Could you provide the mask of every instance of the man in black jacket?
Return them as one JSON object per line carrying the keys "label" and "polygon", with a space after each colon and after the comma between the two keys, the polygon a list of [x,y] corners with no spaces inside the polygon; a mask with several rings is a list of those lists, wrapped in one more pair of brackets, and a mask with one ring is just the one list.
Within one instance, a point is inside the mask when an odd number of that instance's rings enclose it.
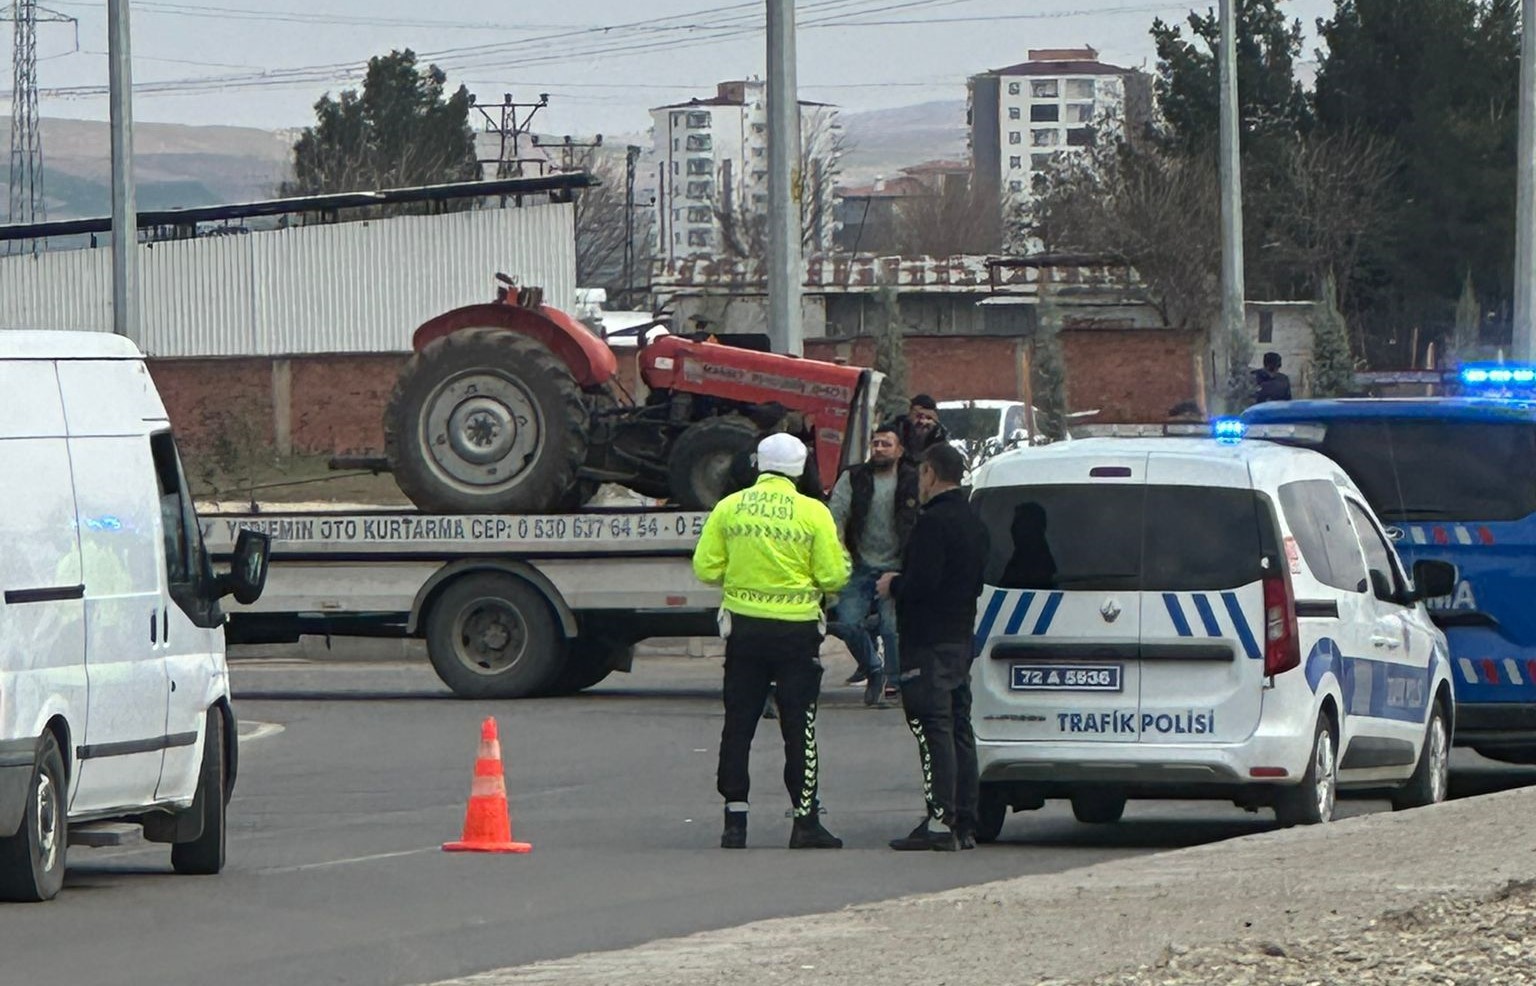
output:
{"label": "man in black jacket", "polygon": [[929,447],[949,442],[949,436],[939,417],[937,402],[929,394],[919,394],[911,398],[907,414],[897,419],[895,426],[903,447],[904,458],[915,467]]}
{"label": "man in black jacket", "polygon": [[966,466],[962,454],[946,443],[926,450],[919,468],[920,495],[925,502],[905,550],[901,572],[883,576],[879,584],[881,593],[895,599],[902,650],[901,693],[909,727],[918,740],[927,810],[925,819],[912,833],[889,843],[894,850],[949,850],[973,848],[979,790],[975,741],[970,719],[971,697],[968,677],[974,654],[973,633],[988,548],[988,535],[959,486]]}

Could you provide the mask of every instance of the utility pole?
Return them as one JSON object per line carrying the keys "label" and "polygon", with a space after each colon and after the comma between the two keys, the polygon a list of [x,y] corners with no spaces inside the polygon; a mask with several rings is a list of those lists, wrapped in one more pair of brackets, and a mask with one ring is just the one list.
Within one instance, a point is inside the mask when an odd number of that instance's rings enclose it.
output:
{"label": "utility pole", "polygon": [[796,73],[794,0],[767,0],[767,62],[769,261],[767,273],[769,334],[775,351],[795,355],[803,355],[801,242],[802,236],[799,194],[800,176],[796,173],[800,159],[801,128]]}
{"label": "utility pole", "polygon": [[625,237],[623,256],[623,281],[625,305],[632,304],[635,251],[634,238],[634,219],[637,163],[641,153],[641,147],[629,144],[626,148],[625,167],[625,211],[624,215]]}
{"label": "utility pole", "polygon": [[[511,93],[505,93],[503,103],[498,106],[487,107],[475,102],[474,107],[485,119],[483,131],[488,134],[496,134],[499,138],[498,154],[496,160],[480,159],[481,166],[495,164],[495,178],[524,177],[524,160],[521,154],[521,138],[530,133],[534,116],[549,104],[549,93],[541,93],[535,103],[517,103]],[[493,116],[490,109],[499,110],[498,114]],[[519,111],[526,111],[520,118]],[[540,164],[540,175],[544,171]]]}
{"label": "utility pole", "polygon": [[1246,332],[1239,110],[1236,57],[1236,0],[1220,0],[1220,45],[1219,180],[1221,191],[1221,323],[1211,348],[1215,358],[1211,383],[1218,406],[1226,407],[1231,398],[1232,374],[1240,369],[1234,364],[1246,351]]}
{"label": "utility pole", "polygon": [[139,282],[132,130],[132,81],[129,18],[129,0],[108,0],[109,98],[111,139],[113,331],[141,344],[138,321]]}
{"label": "utility pole", "polygon": [[[16,0],[0,14],[0,22],[10,21],[14,24],[13,47],[13,75],[9,170],[9,202],[7,222],[11,224],[33,224],[46,220],[46,208],[36,45],[37,25],[41,22],[61,22],[74,24],[78,50],[78,23],[73,18],[39,6],[34,0]],[[37,252],[42,242],[38,240],[13,240],[8,244],[7,253]]]}
{"label": "utility pole", "polygon": [[1536,359],[1536,329],[1532,326],[1536,313],[1536,0],[1523,0],[1519,119],[1515,294],[1511,355],[1515,361],[1530,362]]}

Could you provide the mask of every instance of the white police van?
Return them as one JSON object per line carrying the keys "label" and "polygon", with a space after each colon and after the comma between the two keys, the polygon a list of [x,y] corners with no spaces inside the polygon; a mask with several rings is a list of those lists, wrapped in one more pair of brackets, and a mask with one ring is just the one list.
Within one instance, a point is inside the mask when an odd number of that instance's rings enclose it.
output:
{"label": "white police van", "polygon": [[993,538],[977,622],[973,717],[982,780],[980,839],[997,838],[1008,810],[1039,808],[1047,798],[1068,798],[1081,822],[1114,823],[1131,797],[1225,799],[1250,809],[1272,805],[1283,824],[1327,822],[1341,788],[1391,789],[1396,807],[1427,805],[1445,798],[1454,708],[1446,641],[1418,600],[1448,593],[1454,572],[1437,562],[1417,566],[1415,590],[1373,513],[1343,470],[1318,452],[1241,438],[1241,424],[1221,422],[1221,440],[1204,437],[1107,437],[1004,454],[979,469],[972,499]]}

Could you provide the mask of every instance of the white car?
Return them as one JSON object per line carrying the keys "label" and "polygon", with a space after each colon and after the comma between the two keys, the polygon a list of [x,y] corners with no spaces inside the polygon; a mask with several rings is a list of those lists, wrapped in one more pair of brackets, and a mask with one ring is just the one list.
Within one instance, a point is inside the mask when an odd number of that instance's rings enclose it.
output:
{"label": "white car", "polygon": [[221,596],[254,603],[266,579],[267,538],[246,532],[236,545],[233,571],[215,576],[203,547],[201,532],[164,408],[138,349],[121,336],[95,332],[0,330],[0,487],[0,590],[0,900],[47,900],[60,891],[68,845],[115,845],[128,825],[141,826],[148,841],[168,843],[176,872],[217,874],[225,863],[225,806],[235,778],[237,742],[226,664]]}
{"label": "white car", "polygon": [[1258,439],[1094,438],[1004,454],[978,469],[973,498],[993,540],[976,629],[973,718],[981,773],[980,840],[997,837],[1008,810],[1039,808],[1047,798],[1068,798],[1079,821],[1117,822],[1129,798],[1221,798],[1247,808],[1272,807],[1283,824],[1327,822],[1341,788],[1391,789],[1397,807],[1425,805],[1445,798],[1454,707],[1446,642],[1419,600],[1447,593],[1455,576],[1448,565],[1420,564],[1415,589],[1375,516],[1343,470],[1318,453]]}

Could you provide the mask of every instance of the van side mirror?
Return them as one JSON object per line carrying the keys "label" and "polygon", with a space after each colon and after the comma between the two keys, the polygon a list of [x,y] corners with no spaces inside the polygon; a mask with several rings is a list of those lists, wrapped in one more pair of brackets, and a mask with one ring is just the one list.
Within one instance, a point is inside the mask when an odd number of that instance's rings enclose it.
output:
{"label": "van side mirror", "polygon": [[260,598],[267,580],[271,540],[268,535],[248,530],[241,530],[234,549],[230,572],[217,576],[219,598],[232,595],[241,605],[250,605]]}
{"label": "van side mirror", "polygon": [[1457,571],[1455,566],[1447,562],[1430,560],[1424,560],[1414,563],[1413,570],[1415,589],[1413,595],[1415,601],[1439,598],[1452,595],[1456,588]]}

